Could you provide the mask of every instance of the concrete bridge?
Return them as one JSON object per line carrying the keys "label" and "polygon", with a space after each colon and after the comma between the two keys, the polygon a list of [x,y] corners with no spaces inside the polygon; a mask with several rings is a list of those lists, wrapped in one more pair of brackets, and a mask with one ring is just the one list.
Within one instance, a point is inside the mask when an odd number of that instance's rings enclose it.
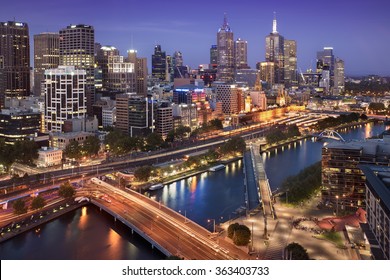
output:
{"label": "concrete bridge", "polygon": [[97,193],[101,194],[106,194],[109,198],[104,199],[94,198],[91,202],[101,209],[109,213],[117,220],[125,224],[135,232],[151,243],[152,247],[156,248],[166,255],[175,255],[185,259],[223,259],[227,260],[240,259],[249,259],[249,255],[245,252],[217,234],[209,231],[192,221],[171,209],[157,202],[134,191],[122,190],[118,189],[107,183],[95,178],[84,190],[92,195]]}

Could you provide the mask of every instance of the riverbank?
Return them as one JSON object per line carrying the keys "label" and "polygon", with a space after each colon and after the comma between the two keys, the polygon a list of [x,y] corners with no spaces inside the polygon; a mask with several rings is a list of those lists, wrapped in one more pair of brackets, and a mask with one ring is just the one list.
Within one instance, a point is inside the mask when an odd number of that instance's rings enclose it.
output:
{"label": "riverbank", "polygon": [[[303,140],[313,137],[313,133],[309,134],[308,134],[296,137],[282,141],[269,145],[269,144],[264,145],[260,147],[260,151],[261,153],[266,152],[266,153],[275,151],[276,150],[283,147],[291,147],[291,145],[295,144]],[[358,128],[358,127],[366,124],[369,123],[375,122],[375,121],[371,119],[364,121],[356,122],[340,125],[336,127],[332,127],[326,128],[329,130],[340,131],[344,129],[349,129]]]}
{"label": "riverbank", "polygon": [[194,176],[196,176],[209,171],[209,168],[215,166],[219,164],[226,164],[237,161],[243,158],[243,156],[238,156],[240,157],[235,157],[230,159],[222,160],[221,160],[210,165],[203,166],[194,170],[186,171],[182,173],[171,176],[168,177],[159,182],[151,182],[136,186],[134,186],[134,190],[139,191],[140,191],[140,187],[142,192],[148,191],[148,190],[152,185],[157,183],[161,183],[164,185],[168,185],[184,179],[190,178]]}
{"label": "riverbank", "polygon": [[73,202],[67,202],[64,200],[51,206],[34,212],[30,214],[26,214],[22,217],[7,225],[3,225],[0,229],[0,243],[4,242],[18,235],[31,230],[37,228],[36,231],[39,232],[39,226],[49,222],[65,214],[73,211],[79,208],[88,204],[89,202],[85,201],[80,203],[72,201]]}

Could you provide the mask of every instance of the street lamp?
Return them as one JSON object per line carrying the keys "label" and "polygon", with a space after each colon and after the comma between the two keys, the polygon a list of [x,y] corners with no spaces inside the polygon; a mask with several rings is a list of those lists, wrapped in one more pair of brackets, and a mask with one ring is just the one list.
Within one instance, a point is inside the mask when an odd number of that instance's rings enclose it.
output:
{"label": "street lamp", "polygon": [[215,219],[208,219],[208,223],[209,222],[213,221],[213,233],[215,233]]}
{"label": "street lamp", "polygon": [[339,197],[340,196],[336,195],[336,216],[338,216],[338,201]]}

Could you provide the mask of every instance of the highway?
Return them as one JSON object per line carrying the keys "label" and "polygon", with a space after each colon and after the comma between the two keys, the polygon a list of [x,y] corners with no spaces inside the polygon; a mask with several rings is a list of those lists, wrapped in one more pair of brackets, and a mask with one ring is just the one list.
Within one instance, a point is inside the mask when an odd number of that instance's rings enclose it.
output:
{"label": "highway", "polygon": [[222,259],[226,260],[237,259],[249,259],[248,254],[235,246],[181,215],[165,206],[134,191],[122,190],[116,188],[104,182],[94,178],[92,182],[82,192],[107,194],[111,202],[105,201],[101,199],[97,199],[101,204],[113,211],[136,227],[141,230],[173,255],[179,256],[185,259],[209,260],[215,260]]}

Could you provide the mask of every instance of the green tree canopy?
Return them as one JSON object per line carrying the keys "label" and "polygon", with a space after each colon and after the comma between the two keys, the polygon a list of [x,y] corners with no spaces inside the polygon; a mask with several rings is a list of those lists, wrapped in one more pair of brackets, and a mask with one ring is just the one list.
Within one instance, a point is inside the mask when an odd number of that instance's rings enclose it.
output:
{"label": "green tree canopy", "polygon": [[65,148],[64,150],[64,154],[67,158],[79,160],[82,156],[82,148],[76,140],[72,140]]}
{"label": "green tree canopy", "polygon": [[229,154],[238,153],[236,152],[242,153],[244,152],[246,148],[246,144],[244,139],[239,136],[234,136],[229,140],[222,146],[221,147],[221,154]]}
{"label": "green tree canopy", "polygon": [[152,132],[154,133],[150,133],[146,138],[146,150],[155,150],[159,148],[163,145],[164,142],[161,136],[161,135],[156,132]]}
{"label": "green tree canopy", "polygon": [[84,142],[82,148],[83,155],[84,154],[88,156],[97,155],[100,149],[100,141],[98,137],[94,136],[89,136]]}
{"label": "green tree canopy", "polygon": [[221,120],[219,119],[214,119],[210,121],[209,124],[212,128],[213,126],[213,129],[219,130],[223,129],[223,125]]}
{"label": "green tree canopy", "polygon": [[134,177],[139,181],[143,181],[144,182],[148,181],[151,175],[153,168],[152,166],[143,166],[136,169],[135,169],[134,173]]}
{"label": "green tree canopy", "polygon": [[308,260],[310,259],[306,249],[304,247],[297,243],[293,242],[286,246],[285,251],[285,255],[287,259],[290,259],[290,256],[292,260]]}
{"label": "green tree canopy", "polygon": [[6,168],[4,169],[8,170],[15,160],[15,155],[14,146],[6,144],[4,138],[0,138],[0,164],[1,164]]}
{"label": "green tree canopy", "polygon": [[16,141],[14,145],[15,157],[16,161],[20,162],[24,164],[32,165],[34,161],[38,158],[38,146],[35,141],[29,140],[22,140],[20,141]]}
{"label": "green tree canopy", "polygon": [[251,232],[249,228],[247,226],[236,223],[232,224],[228,227],[228,237],[232,239],[235,245],[240,246],[244,246],[248,244],[250,240],[251,236]]}
{"label": "green tree canopy", "polygon": [[14,210],[14,214],[18,215],[22,214],[27,213],[27,209],[25,201],[21,199],[16,199],[18,200],[14,201],[12,205]]}
{"label": "green tree canopy", "polygon": [[45,200],[42,196],[39,195],[35,197],[32,201],[31,206],[30,206],[32,210],[41,209],[46,205],[46,201]]}
{"label": "green tree canopy", "polygon": [[60,196],[67,199],[71,198],[75,195],[75,191],[74,187],[68,182],[64,182],[66,183],[61,184],[59,190],[59,196]]}

